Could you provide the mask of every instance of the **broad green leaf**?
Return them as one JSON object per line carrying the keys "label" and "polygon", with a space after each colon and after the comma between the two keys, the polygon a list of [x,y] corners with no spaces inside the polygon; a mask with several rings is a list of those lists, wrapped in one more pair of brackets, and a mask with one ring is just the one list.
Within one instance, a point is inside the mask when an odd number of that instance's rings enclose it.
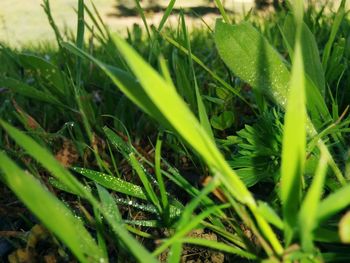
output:
{"label": "broad green leaf", "polygon": [[[325,92],[325,78],[324,73],[316,40],[314,36],[308,27],[304,22],[302,26],[301,39],[303,61],[306,75],[309,77],[312,82],[316,85],[320,92],[324,98]],[[285,20],[283,31],[286,38],[287,44],[289,47],[293,47],[295,42],[296,26],[294,19],[292,15],[288,15]],[[293,51],[289,49],[290,56],[293,57]]]}
{"label": "broad green leaf", "polygon": [[212,126],[216,129],[221,130],[221,131],[229,128],[233,125],[235,117],[233,112],[231,111],[225,111],[219,115],[215,116],[212,117],[210,121]]}
{"label": "broad green leaf", "polygon": [[347,212],[342,218],[339,223],[339,234],[340,238],[343,243],[350,244],[350,212]]}
{"label": "broad green leaf", "polygon": [[22,170],[11,160],[7,157],[4,153],[0,152],[0,168],[3,172],[3,178],[5,182],[18,197],[43,223],[47,228],[51,231],[61,240],[65,243],[65,244],[81,262],[107,262],[102,253],[89,233],[84,227],[82,222],[74,216],[68,208],[52,194],[36,179],[28,173]]}
{"label": "broad green leaf", "polygon": [[232,71],[240,78],[246,82],[255,89],[267,95],[284,108],[287,102],[288,84],[290,80],[290,73],[279,54],[257,30],[249,22],[243,22],[237,25],[232,25],[226,24],[217,19],[215,30],[215,43],[221,58]]}
{"label": "broad green leaf", "polygon": [[300,43],[297,37],[291,83],[290,84],[290,89],[285,117],[282,154],[281,175],[281,200],[283,208],[283,214],[285,222],[285,238],[288,245],[291,240],[297,224],[297,215],[301,198],[301,184],[304,171],[306,155],[306,123],[307,117],[305,103],[305,77]]}
{"label": "broad green leaf", "polygon": [[84,168],[73,167],[72,170],[90,179],[108,189],[121,193],[134,197],[142,199],[147,200],[147,198],[145,194],[143,189],[139,186],[128,182],[114,176]]}
{"label": "broad green leaf", "polygon": [[320,146],[321,155],[317,169],[314,178],[305,198],[302,203],[299,213],[299,227],[303,250],[307,252],[313,252],[313,236],[314,236],[313,232],[317,225],[317,213],[324,185],[325,178],[327,172],[328,160],[327,156],[325,152],[325,146]]}
{"label": "broad green leaf", "polygon": [[[287,99],[289,90],[291,75],[281,56],[277,52],[268,42],[261,33],[256,30],[251,24],[244,22],[237,25],[228,25],[217,19],[215,31],[215,42],[221,58],[232,71],[240,78],[249,84],[256,92],[264,94],[285,109],[287,105]],[[325,121],[331,121],[330,115],[324,100],[318,88],[310,81],[307,78],[305,86],[307,107],[310,113],[311,119],[314,123],[316,128],[320,128]],[[310,122],[309,133],[314,135],[315,131]]]}

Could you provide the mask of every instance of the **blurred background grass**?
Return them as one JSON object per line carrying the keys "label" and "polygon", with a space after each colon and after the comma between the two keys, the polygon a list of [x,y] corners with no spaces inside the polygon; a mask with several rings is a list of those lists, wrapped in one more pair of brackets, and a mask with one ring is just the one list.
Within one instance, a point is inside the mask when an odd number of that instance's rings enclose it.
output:
{"label": "blurred background grass", "polygon": [[[42,0],[0,0],[0,41],[13,46],[19,46],[26,44],[34,43],[38,44],[38,41],[44,41],[53,39],[54,35],[49,25],[45,14],[41,6]],[[135,23],[141,23],[140,18],[133,16],[118,16],[117,5],[123,5],[131,8],[134,1],[128,0],[92,0],[102,15],[104,20],[113,31],[122,31]],[[50,1],[54,17],[57,23],[62,29],[73,30],[76,28],[76,18],[74,9],[78,0],[56,0]],[[178,8],[182,7],[197,6],[213,6],[213,1],[203,0],[178,0],[176,4]],[[243,5],[248,11],[253,5],[253,0],[227,0],[225,5],[232,7],[234,4],[236,9],[241,11]],[[166,6],[169,1],[164,0],[152,1],[147,1],[143,0],[143,5],[149,5]],[[162,17],[160,13],[149,14],[150,22],[156,22]],[[206,14],[204,17],[209,23],[214,20],[212,15]],[[86,1],[86,4],[90,5],[90,1]]]}
{"label": "blurred background grass", "polygon": [[[49,25],[45,14],[41,6],[42,0],[0,0],[0,42],[4,42],[11,46],[19,47],[25,45],[27,46],[34,42],[36,46],[41,42],[43,42],[54,39],[54,35]],[[127,11],[132,9],[134,4],[134,0],[92,0],[100,12],[106,24],[114,31],[125,32],[125,28],[132,26],[135,23],[141,24],[141,20],[136,16],[127,13]],[[50,1],[54,18],[60,28],[68,30],[75,30],[76,26],[76,18],[74,9],[78,0],[55,0]],[[209,24],[212,24],[216,17],[210,10],[215,10],[213,0],[177,0],[176,4],[176,8],[201,7],[199,15]],[[162,12],[153,12],[161,7],[166,7],[169,2],[168,0],[142,0],[142,5],[157,7],[153,9],[151,8],[147,18],[150,23],[158,23],[162,16]],[[224,0],[226,8],[234,11],[240,13],[249,11],[253,7],[256,0]],[[190,25],[203,25],[202,21],[193,17],[187,20]],[[177,24],[176,16],[169,19],[169,23]],[[124,13],[119,13],[117,5],[125,7]],[[331,0],[327,2],[333,2],[335,9],[340,0]],[[87,5],[90,5],[90,1],[85,1]],[[209,10],[204,10],[204,8],[209,8],[213,8]],[[265,0],[268,2],[273,0]],[[319,0],[316,2],[324,2]]]}

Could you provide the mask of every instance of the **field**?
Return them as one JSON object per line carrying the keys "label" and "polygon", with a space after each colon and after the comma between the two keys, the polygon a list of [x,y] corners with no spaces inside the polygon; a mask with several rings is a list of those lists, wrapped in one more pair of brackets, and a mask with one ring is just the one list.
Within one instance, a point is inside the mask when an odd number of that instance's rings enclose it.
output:
{"label": "field", "polygon": [[116,11],[110,1],[97,0],[84,6],[84,1],[30,1],[44,6],[41,11],[29,7],[29,1],[12,3],[7,0],[0,2],[0,8],[8,36],[1,35],[0,50],[0,262],[20,263],[31,262],[263,262],[350,262],[350,193],[349,104],[350,21],[346,0],[333,7],[295,1],[234,14],[217,0],[212,3],[192,3],[184,9],[178,8],[185,3],[170,1],[159,6],[136,5],[122,9],[125,14],[120,17],[107,15]]}

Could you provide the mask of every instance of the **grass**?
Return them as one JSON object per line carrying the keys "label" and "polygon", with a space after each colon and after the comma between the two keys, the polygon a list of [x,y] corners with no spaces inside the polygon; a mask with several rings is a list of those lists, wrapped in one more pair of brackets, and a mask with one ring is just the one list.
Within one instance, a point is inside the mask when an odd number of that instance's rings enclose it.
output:
{"label": "grass", "polygon": [[[348,66],[349,22],[344,0],[336,12],[326,12],[311,5],[304,7],[303,1],[291,1],[286,9],[260,17],[259,13],[249,12],[244,17],[230,16],[221,5],[221,1],[215,1],[223,18],[218,20],[213,31],[206,27],[188,32],[188,22],[181,11],[178,18],[178,27],[166,26],[175,1],[171,1],[158,26],[149,24],[141,5],[136,6],[147,31],[135,25],[124,38],[110,31],[94,6],[88,6],[81,0],[77,4],[77,36],[66,35],[57,25],[48,1],[44,0],[44,6],[58,45],[32,47],[19,51],[1,44],[0,87],[0,138],[0,176],[4,189],[10,189],[28,210],[11,222],[14,229],[19,221],[28,232],[39,222],[47,228],[56,241],[49,249],[38,246],[24,253],[35,262],[48,255],[62,261],[76,259],[81,262],[179,262],[183,260],[209,260],[217,262],[347,262],[350,258],[348,248],[349,168]],[[2,255],[2,259],[28,245],[29,241],[12,237],[12,248]],[[12,195],[3,198],[5,209],[11,211]],[[87,42],[84,36],[89,33],[93,35]]]}

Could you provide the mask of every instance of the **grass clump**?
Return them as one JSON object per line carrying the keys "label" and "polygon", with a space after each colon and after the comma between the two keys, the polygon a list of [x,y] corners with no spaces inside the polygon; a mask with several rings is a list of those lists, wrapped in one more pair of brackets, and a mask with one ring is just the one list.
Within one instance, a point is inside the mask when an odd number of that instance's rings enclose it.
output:
{"label": "grass clump", "polygon": [[[149,25],[141,5],[137,5],[147,31],[135,26],[129,30],[126,40],[110,32],[101,19],[96,8],[89,8],[80,0],[77,9],[78,25],[76,38],[66,38],[57,28],[48,1],[44,0],[43,5],[57,38],[58,49],[43,47],[19,51],[1,45],[1,82],[0,179],[54,236],[58,247],[55,257],[65,261],[75,257],[81,262],[136,261],[144,262],[200,260],[218,262],[247,261],[280,262],[347,262],[350,258],[347,250],[349,221],[346,211],[349,206],[348,116],[347,85],[349,55],[346,51],[349,33],[344,0],[335,14],[309,5],[304,11],[303,1],[290,1],[286,8],[259,21],[250,12],[240,23],[226,14],[220,1],[215,1],[223,18],[217,20],[214,31],[205,28],[188,32],[185,15],[180,11],[178,28],[164,27],[175,1],[171,1],[159,26]],[[29,230],[37,221],[26,212],[22,219]],[[91,32],[90,42],[84,42],[85,31]],[[33,260],[40,258],[39,253],[31,253]],[[90,17],[92,24],[85,22],[86,15]]]}

